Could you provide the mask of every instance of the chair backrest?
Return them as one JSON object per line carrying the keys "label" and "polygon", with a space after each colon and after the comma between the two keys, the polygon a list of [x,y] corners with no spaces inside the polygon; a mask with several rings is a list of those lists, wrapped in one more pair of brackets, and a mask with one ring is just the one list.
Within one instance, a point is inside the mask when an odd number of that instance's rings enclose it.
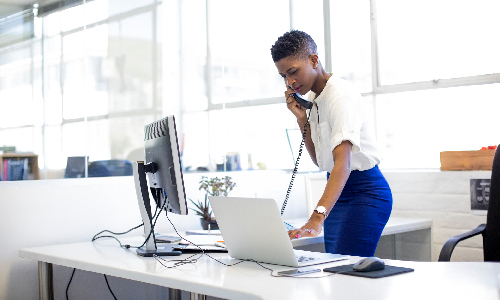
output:
{"label": "chair backrest", "polygon": [[66,166],[64,178],[80,178],[85,177],[85,157],[83,156],[79,156],[75,157],[68,157],[67,160],[67,166]]}
{"label": "chair backrest", "polygon": [[103,160],[101,161],[94,161],[89,163],[88,170],[88,177],[97,177],[118,176],[133,176],[133,171],[132,162],[125,160]]}
{"label": "chair backrest", "polygon": [[500,262],[500,153],[500,144],[495,153],[492,168],[492,172],[490,190],[490,194],[487,218],[486,228],[483,234],[484,261],[495,261]]}

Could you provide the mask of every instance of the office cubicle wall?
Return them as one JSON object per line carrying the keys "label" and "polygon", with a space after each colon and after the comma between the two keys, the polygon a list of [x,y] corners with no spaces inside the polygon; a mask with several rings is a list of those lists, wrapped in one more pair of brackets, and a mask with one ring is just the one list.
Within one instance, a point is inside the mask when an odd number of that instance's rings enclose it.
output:
{"label": "office cubicle wall", "polygon": [[[491,171],[447,171],[431,170],[389,171],[385,170],[383,173],[390,185],[393,193],[393,216],[415,218],[424,218],[433,220],[432,231],[432,261],[437,261],[442,247],[449,237],[469,231],[481,224],[486,222],[486,215],[479,215],[471,211],[470,190],[470,178],[491,178]],[[454,250],[452,261],[483,261],[482,236],[479,235],[461,243]]]}
{"label": "office cubicle wall", "polygon": [[[2,247],[0,251],[0,300],[18,299],[23,300],[38,299],[38,266],[36,261],[20,258],[18,254],[19,249],[32,247],[90,241],[95,234],[105,229],[117,232],[123,232],[141,223],[132,176],[121,177],[5,182],[0,183],[0,243]],[[205,196],[198,189],[201,176],[232,176],[237,186],[230,194],[231,196],[262,197],[284,199],[291,173],[282,171],[256,171],[250,172],[184,174],[187,197],[195,200]],[[77,270],[71,286],[69,299],[105,299],[110,296],[102,275]],[[110,282],[118,299],[167,299],[168,289],[111,277]],[[301,213],[305,211],[303,177],[299,174],[286,214],[289,218],[301,217]],[[55,299],[65,299],[64,293],[71,274],[71,269],[54,265],[54,277]],[[170,214],[170,218],[180,232],[189,229],[201,229],[199,217],[194,214],[183,216]],[[166,218],[159,217],[157,227],[160,232],[173,232]],[[141,235],[140,229],[129,235]]]}
{"label": "office cubicle wall", "polygon": [[[21,248],[89,241],[94,234],[104,229],[123,231],[141,223],[132,177],[109,177],[101,178],[6,182],[0,183],[0,242],[2,246],[0,258],[0,300],[13,299],[38,299],[37,265],[35,261],[19,258],[17,253]],[[432,249],[432,260],[436,261],[440,250],[446,239],[453,235],[464,232],[485,222],[485,216],[470,214],[469,182],[470,176],[487,178],[492,175],[490,171],[465,172],[384,172],[394,194],[393,216],[427,218],[433,220]],[[204,195],[198,189],[201,176],[231,176],[238,186],[229,195],[250,197],[275,198],[280,205],[284,198],[291,174],[284,171],[255,171],[251,172],[207,173],[184,173],[187,197],[196,200]],[[103,299],[109,296],[103,276],[79,270],[70,288],[76,293],[70,299]],[[110,284],[116,288],[119,299],[164,299],[165,289],[110,277]],[[285,218],[302,218],[307,216],[305,180],[305,174],[297,174]],[[456,248],[453,260],[482,261],[482,237],[476,237]],[[72,270],[57,266],[54,271],[56,299],[64,299],[64,291]],[[198,217],[193,214],[187,216],[171,215],[171,219],[179,230],[201,229]],[[158,225],[159,231],[171,231],[167,220],[161,218]]]}

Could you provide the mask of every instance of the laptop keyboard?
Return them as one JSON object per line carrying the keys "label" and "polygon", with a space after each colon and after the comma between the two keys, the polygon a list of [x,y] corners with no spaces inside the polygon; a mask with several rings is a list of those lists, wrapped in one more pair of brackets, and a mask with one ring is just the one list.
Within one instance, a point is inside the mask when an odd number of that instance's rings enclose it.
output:
{"label": "laptop keyboard", "polygon": [[318,259],[317,257],[313,257],[301,256],[296,256],[298,262],[303,262],[312,261]]}

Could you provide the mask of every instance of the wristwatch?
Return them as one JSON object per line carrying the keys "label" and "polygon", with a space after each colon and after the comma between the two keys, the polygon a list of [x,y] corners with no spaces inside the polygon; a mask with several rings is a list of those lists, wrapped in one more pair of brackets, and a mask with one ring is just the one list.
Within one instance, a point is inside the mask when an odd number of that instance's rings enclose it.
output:
{"label": "wristwatch", "polygon": [[315,206],[317,207],[313,210],[316,212],[322,214],[327,218],[328,215],[327,210],[324,206]]}

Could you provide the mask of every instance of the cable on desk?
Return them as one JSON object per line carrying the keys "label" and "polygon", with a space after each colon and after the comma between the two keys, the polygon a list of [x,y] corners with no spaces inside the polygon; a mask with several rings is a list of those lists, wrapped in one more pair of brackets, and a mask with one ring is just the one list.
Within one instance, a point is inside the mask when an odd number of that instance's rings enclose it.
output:
{"label": "cable on desk", "polygon": [[118,239],[114,236],[107,235],[99,236],[97,236],[105,232],[108,232],[115,235],[123,235],[132,231],[143,226],[145,224],[143,223],[125,232],[121,233],[116,233],[108,230],[104,230],[96,234],[92,239],[92,241],[94,241],[101,238],[112,238],[116,240],[117,240],[121,247],[127,249],[132,247],[129,245],[122,245],[122,244],[119,239]]}
{"label": "cable on desk", "polygon": [[105,232],[108,232],[115,235],[123,235],[141,227],[144,226],[144,223],[141,223],[141,224],[125,232],[120,233],[116,233],[109,230],[104,230],[100,232],[95,235],[94,236],[92,240],[93,241],[99,238],[97,236]]}
{"label": "cable on desk", "polygon": [[154,216],[153,214],[154,221],[152,225],[151,224],[151,229],[148,235],[142,245],[138,247],[133,247],[129,245],[128,244],[129,248],[140,248],[144,246],[148,241],[151,236],[154,235],[154,229],[158,218],[161,212],[162,211],[163,211],[168,201],[164,201],[164,202],[161,208],[158,211],[158,205],[156,208]]}
{"label": "cable on desk", "polygon": [[116,240],[120,245],[120,247],[127,249],[132,248],[140,248],[144,246],[147,242],[152,234],[153,234],[155,225],[157,220],[160,213],[166,205],[166,200],[161,209],[157,205],[154,215],[153,214],[154,221],[151,227],[151,230],[149,234],[146,238],[144,242],[141,246],[132,246],[128,244],[124,245],[121,243],[119,239],[113,236],[108,235],[100,236],[98,235],[104,232],[108,232],[115,235],[123,235],[143,226],[144,226],[144,223],[141,224],[125,232],[119,233],[115,233],[109,230],[104,230],[98,233],[92,238],[92,242],[98,239],[103,238],[112,238]]}
{"label": "cable on desk", "polygon": [[[182,236],[180,234],[177,230],[175,226],[169,218],[167,211],[166,215],[169,222],[172,226],[176,234],[183,240],[190,244],[195,246],[201,251],[201,255],[198,257],[193,259],[191,258],[198,255],[194,254],[184,259],[170,259],[168,260],[156,255],[152,255],[161,265],[167,268],[175,268],[182,265],[189,264],[195,264],[201,257],[206,256],[217,262],[226,266],[232,266],[244,262],[244,260],[230,265],[222,262],[213,257],[209,255],[199,246],[188,240]],[[166,266],[163,262],[167,263],[170,262],[174,262],[174,266]]]}
{"label": "cable on desk", "polygon": [[[151,227],[150,233],[149,233],[144,242],[141,246],[137,247],[129,245],[130,244],[123,245],[119,239],[114,236],[110,235],[105,235],[101,236],[99,235],[105,232],[108,232],[114,235],[123,235],[128,233],[145,225],[143,223],[124,232],[118,233],[113,232],[109,230],[104,230],[94,235],[92,239],[92,242],[98,239],[103,238],[112,238],[116,240],[120,245],[120,247],[127,249],[132,248],[140,248],[144,246],[154,232],[154,228],[157,220],[160,213],[166,205],[167,201],[166,200],[161,208],[157,206],[153,215],[154,221]],[[66,299],[68,300],[68,291],[76,269],[73,269],[71,277],[66,289]],[[108,288],[114,299],[117,300],[117,299],[110,287],[106,274],[103,274]]]}

